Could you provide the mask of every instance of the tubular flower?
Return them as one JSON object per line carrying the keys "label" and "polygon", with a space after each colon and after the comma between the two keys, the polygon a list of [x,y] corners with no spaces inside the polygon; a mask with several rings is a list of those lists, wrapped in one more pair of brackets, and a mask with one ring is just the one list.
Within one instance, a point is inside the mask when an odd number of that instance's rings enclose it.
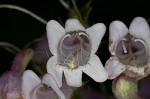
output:
{"label": "tubular flower", "polygon": [[108,73],[109,77],[109,79],[113,79],[117,77],[122,73],[123,73],[127,76],[132,78],[136,78],[137,80],[141,79],[145,77],[149,74],[149,69],[150,65],[149,60],[150,62],[149,54],[150,56],[150,29],[148,24],[144,18],[140,17],[135,17],[130,25],[129,29],[127,28],[125,24],[120,21],[114,21],[110,24],[109,33],[109,50],[112,56],[107,61],[105,65],[105,68]]}
{"label": "tubular flower", "polygon": [[98,48],[102,38],[106,30],[106,28],[104,24],[100,23],[98,23],[89,28],[85,29],[79,21],[80,20],[74,19],[68,19],[65,24],[65,29],[56,21],[52,20],[48,22],[47,27],[47,34],[50,52],[54,55],[48,60],[47,65],[47,72],[51,74],[55,79],[59,87],[63,86],[62,85],[62,78],[63,72],[66,79],[67,84],[70,86],[76,87],[80,87],[82,84],[82,72],[86,73],[86,74],[92,78],[97,82],[104,82],[107,78],[108,76],[100,60],[96,54],[94,53],[96,52]]}
{"label": "tubular flower", "polygon": [[16,55],[16,56],[13,61],[11,68],[11,70],[3,74],[0,78],[0,99],[22,99],[21,92],[22,74],[25,69],[29,63],[33,56],[34,52],[32,49],[26,49],[21,51]]}
{"label": "tubular flower", "polygon": [[[27,70],[23,73],[22,82],[22,95],[23,99],[70,99],[72,91],[70,89],[68,92],[68,88],[70,87],[65,87],[60,90],[52,76],[46,76],[50,74],[45,74],[42,79],[42,81],[33,71],[29,70]],[[63,90],[65,94],[67,91],[67,93],[66,97],[62,92]],[[48,85],[47,82],[50,82]]]}

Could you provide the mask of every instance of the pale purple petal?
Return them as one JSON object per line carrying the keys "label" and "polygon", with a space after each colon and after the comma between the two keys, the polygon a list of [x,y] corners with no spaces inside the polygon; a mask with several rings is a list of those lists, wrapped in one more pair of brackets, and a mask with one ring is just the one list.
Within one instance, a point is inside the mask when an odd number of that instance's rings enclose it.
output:
{"label": "pale purple petal", "polygon": [[52,55],[49,49],[47,37],[44,35],[44,36],[40,38],[40,40],[37,44],[35,48],[34,56],[33,57],[32,61],[35,63],[42,64],[46,64],[46,63],[48,60]]}
{"label": "pale purple petal", "polygon": [[101,41],[102,37],[103,37],[106,30],[106,26],[102,23],[98,23],[96,24],[91,27],[86,29],[86,33],[89,35],[91,43],[92,51],[90,52],[95,53],[97,51]]}
{"label": "pale purple petal", "polygon": [[57,50],[59,42],[61,39],[65,34],[66,33],[64,29],[58,22],[54,20],[50,20],[47,24],[46,31],[47,29],[47,35],[49,47],[50,50],[53,55],[57,55]]}
{"label": "pale purple petal", "polygon": [[30,70],[26,70],[23,74],[22,79],[22,96],[26,98],[27,99],[31,99],[31,96],[30,95],[33,90],[39,85],[41,84],[41,80],[40,79],[34,72]]}
{"label": "pale purple petal", "polygon": [[137,17],[135,18],[134,18],[130,25],[129,29],[129,33],[134,36],[138,38],[140,38],[144,40],[150,37],[150,30],[148,22],[142,17]]}
{"label": "pale purple petal", "polygon": [[149,67],[146,65],[147,66],[139,67],[127,66],[126,72],[125,72],[128,76],[133,78],[133,77],[137,79],[138,80],[139,80],[147,76],[148,74]]}
{"label": "pale purple petal", "polygon": [[117,58],[115,57],[110,57],[107,61],[105,65],[105,68],[107,72],[109,77],[107,78],[112,79],[113,79],[117,77],[123,72],[124,72],[126,68],[125,65],[121,64]]}
{"label": "pale purple petal", "polygon": [[82,68],[84,69],[82,69],[84,73],[85,73],[89,76],[94,80],[97,82],[104,82],[106,79],[107,81],[108,75],[101,62],[98,56],[94,54],[90,56],[90,59],[87,65]]}
{"label": "pale purple petal", "polygon": [[122,39],[123,37],[127,35],[128,31],[128,29],[124,23],[120,21],[114,21],[110,24],[109,29],[109,41],[110,39],[109,44],[109,50],[112,55],[114,51],[114,45],[117,41]]}
{"label": "pale purple petal", "polygon": [[42,79],[42,82],[47,85],[47,86],[52,88],[52,90],[54,90],[61,99],[65,99],[65,95],[63,93],[59,88],[59,87],[56,81],[55,82],[55,78],[50,74],[48,73],[44,75]]}
{"label": "pale purple petal", "polygon": [[72,69],[74,70],[68,69],[64,69],[64,73],[66,80],[66,81],[69,86],[76,87],[80,87],[82,84],[82,72],[79,66],[78,69]]}
{"label": "pale purple petal", "polygon": [[59,97],[53,89],[49,87],[47,87],[42,84],[41,84],[37,86],[30,94],[32,98],[30,99],[61,99]]}
{"label": "pale purple petal", "polygon": [[65,24],[65,28],[66,32],[80,31],[85,31],[85,29],[78,19],[68,19]]}
{"label": "pale purple petal", "polygon": [[21,50],[23,51],[19,52],[15,58],[11,67],[11,71],[18,72],[23,72],[32,58],[34,54],[34,51],[31,49],[27,49],[25,50]]}
{"label": "pale purple petal", "polygon": [[47,65],[47,72],[49,73],[53,76],[57,83],[60,88],[62,85],[62,80],[63,68],[62,70],[63,67],[62,66],[58,64],[57,59],[57,57],[55,56],[53,56],[48,60]]}
{"label": "pale purple petal", "polygon": [[66,98],[67,99],[71,99],[73,92],[73,88],[68,85],[67,84],[65,78],[63,77],[62,87],[60,88],[61,90],[64,94]]}

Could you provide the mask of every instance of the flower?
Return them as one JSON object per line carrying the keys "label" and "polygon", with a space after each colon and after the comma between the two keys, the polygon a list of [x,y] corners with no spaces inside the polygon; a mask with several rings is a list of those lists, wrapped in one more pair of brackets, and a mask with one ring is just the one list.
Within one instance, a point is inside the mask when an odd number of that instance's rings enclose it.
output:
{"label": "flower", "polygon": [[[56,99],[70,99],[72,92],[72,91],[69,87],[64,84],[63,83],[63,88],[62,86],[61,91],[58,87],[55,81],[52,76],[47,76],[51,74],[46,74],[42,77],[42,81],[32,70],[27,70],[25,71],[24,71],[22,79],[22,94],[23,98],[28,99],[51,99],[49,98]],[[47,82],[50,82],[48,85]],[[65,96],[64,94],[65,92]]]}
{"label": "flower", "polygon": [[0,99],[22,99],[21,92],[22,75],[22,74],[24,70],[27,66],[31,59],[32,59],[34,52],[32,49],[26,49],[21,51],[20,51],[16,56],[11,67],[11,70],[3,74],[0,78]]}
{"label": "flower", "polygon": [[17,73],[10,71],[5,73],[1,76],[0,81],[0,99],[15,99],[16,97],[20,97],[20,98],[17,99],[20,99],[21,98],[21,75],[20,73]]}
{"label": "flower", "polygon": [[150,57],[149,59],[150,51],[150,29],[148,24],[144,18],[140,17],[135,17],[130,25],[129,30],[127,28],[125,24],[120,21],[114,21],[110,24],[109,33],[109,50],[112,56],[108,59],[105,65],[105,68],[109,76],[109,79],[113,79],[117,77],[122,73],[123,73],[127,76],[132,78],[136,78],[137,80],[141,79],[145,77],[149,74],[149,66]]}
{"label": "flower", "polygon": [[35,53],[33,57],[32,62],[35,64],[39,64],[37,65],[41,64],[39,65],[44,64],[45,65],[49,58],[50,57],[52,56],[49,50],[48,43],[48,41],[46,35],[42,36],[37,44],[36,43],[35,49]]}
{"label": "flower", "polygon": [[127,28],[125,24],[120,21],[114,21],[110,24],[109,31],[109,50],[112,56],[108,59],[105,65],[105,68],[107,72],[109,77],[107,78],[112,79],[116,78],[113,81],[112,88],[115,95],[117,99],[136,99],[138,98],[138,94],[137,81],[145,77],[149,74],[149,70],[150,70],[149,66],[150,57],[149,59],[150,51],[150,29],[148,24],[144,18],[140,17],[135,17],[137,18],[134,18],[130,25],[129,29]]}
{"label": "flower", "polygon": [[54,76],[55,79],[59,87],[63,86],[62,85],[62,76],[63,72],[66,79],[67,84],[70,86],[76,87],[80,87],[82,84],[82,71],[92,78],[97,82],[102,82],[106,80],[108,76],[100,60],[96,54],[95,53],[97,50],[104,34],[106,29],[105,25],[101,23],[98,23],[89,28],[85,29],[79,21],[80,20],[74,19],[68,19],[65,24],[65,30],[57,21],[53,20],[49,21],[47,25],[47,34],[50,52],[54,55],[48,60],[47,65],[47,72]]}

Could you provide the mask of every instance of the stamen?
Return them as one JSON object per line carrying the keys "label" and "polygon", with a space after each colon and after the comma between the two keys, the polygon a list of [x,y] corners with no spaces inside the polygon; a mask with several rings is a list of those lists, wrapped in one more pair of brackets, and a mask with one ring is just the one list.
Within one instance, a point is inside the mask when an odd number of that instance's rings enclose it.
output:
{"label": "stamen", "polygon": [[83,35],[87,37],[88,36],[84,33],[86,32],[81,32],[80,31],[79,36]]}
{"label": "stamen", "polygon": [[49,89],[47,88],[51,86],[46,85],[48,84],[43,83],[43,87],[46,89]]}
{"label": "stamen", "polygon": [[[71,69],[75,69],[79,66],[82,66],[86,64],[87,63],[84,63],[88,61],[89,60],[85,58],[90,58],[85,56],[88,56],[90,52],[88,52],[88,51],[84,49],[84,43],[89,43],[88,38],[89,40],[88,34],[87,36],[84,32],[80,31],[82,32],[78,31],[79,32],[74,31],[76,32],[71,32],[70,34],[70,32],[64,36],[60,42],[59,49],[60,50],[58,50],[60,54],[59,61],[61,64],[62,62],[62,65],[66,66]],[[65,44],[65,42],[68,42],[71,41],[70,43]],[[65,40],[67,41],[64,42],[64,40]],[[85,40],[87,41],[84,41]]]}
{"label": "stamen", "polygon": [[127,53],[127,49],[126,49],[124,41],[122,41],[122,45],[124,53]]}
{"label": "stamen", "polygon": [[62,43],[65,38],[67,37],[71,37],[71,35],[70,34],[66,34],[62,39],[60,43]]}
{"label": "stamen", "polygon": [[74,36],[78,38],[80,38],[79,34],[77,33],[75,33]]}
{"label": "stamen", "polygon": [[77,57],[76,62],[77,64],[75,65],[79,66],[79,54],[77,52]]}
{"label": "stamen", "polygon": [[139,39],[135,39],[134,42],[140,41],[138,42],[141,42],[147,49],[147,46],[143,40]]}
{"label": "stamen", "polygon": [[[63,57],[61,57],[65,64],[67,64],[67,61],[71,62],[70,61],[69,57],[71,57],[71,53],[73,52],[69,52],[69,54],[65,60],[63,60]],[[62,55],[62,52],[61,53]]]}
{"label": "stamen", "polygon": [[69,64],[68,62],[68,66],[71,68],[69,69],[73,69],[76,68],[77,64],[76,60],[74,59],[73,58],[70,62]]}

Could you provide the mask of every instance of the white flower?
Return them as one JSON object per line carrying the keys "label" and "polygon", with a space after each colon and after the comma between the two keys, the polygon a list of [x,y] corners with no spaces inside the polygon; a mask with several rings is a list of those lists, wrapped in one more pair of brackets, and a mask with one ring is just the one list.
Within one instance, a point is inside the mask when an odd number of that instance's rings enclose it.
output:
{"label": "white flower", "polygon": [[62,85],[62,77],[63,73],[64,73],[66,80],[66,81],[69,86],[78,87],[82,85],[82,72],[86,73],[86,74],[92,78],[97,82],[104,82],[107,78],[108,76],[100,60],[96,54],[94,53],[96,52],[98,48],[102,38],[106,30],[106,28],[104,24],[100,23],[98,23],[89,28],[85,29],[80,22],[76,19],[68,19],[65,24],[65,30],[57,21],[53,20],[49,21],[47,25],[47,34],[49,46],[50,50],[53,55],[48,61],[47,64],[47,72],[54,76],[55,79],[59,87],[63,86]]}
{"label": "white flower", "polygon": [[[22,95],[23,99],[66,99],[64,94],[62,92],[58,87],[55,81],[52,76],[46,76],[51,74],[45,74],[42,79],[43,79],[44,82],[42,82],[42,81],[34,72],[30,70],[25,70],[27,71],[24,71],[22,79]],[[51,83],[47,84],[49,86],[44,86],[47,81]]]}
{"label": "white flower", "polygon": [[112,56],[106,63],[105,68],[108,73],[109,77],[109,79],[113,79],[117,77],[122,73],[126,74],[126,76],[135,78],[138,80],[148,75],[149,74],[149,70],[150,62],[149,64],[150,58],[149,59],[150,53],[150,29],[148,24],[144,18],[140,17],[135,17],[137,18],[134,18],[130,25],[129,29],[127,28],[125,24],[120,21],[114,21],[110,24],[109,31],[109,50]]}

